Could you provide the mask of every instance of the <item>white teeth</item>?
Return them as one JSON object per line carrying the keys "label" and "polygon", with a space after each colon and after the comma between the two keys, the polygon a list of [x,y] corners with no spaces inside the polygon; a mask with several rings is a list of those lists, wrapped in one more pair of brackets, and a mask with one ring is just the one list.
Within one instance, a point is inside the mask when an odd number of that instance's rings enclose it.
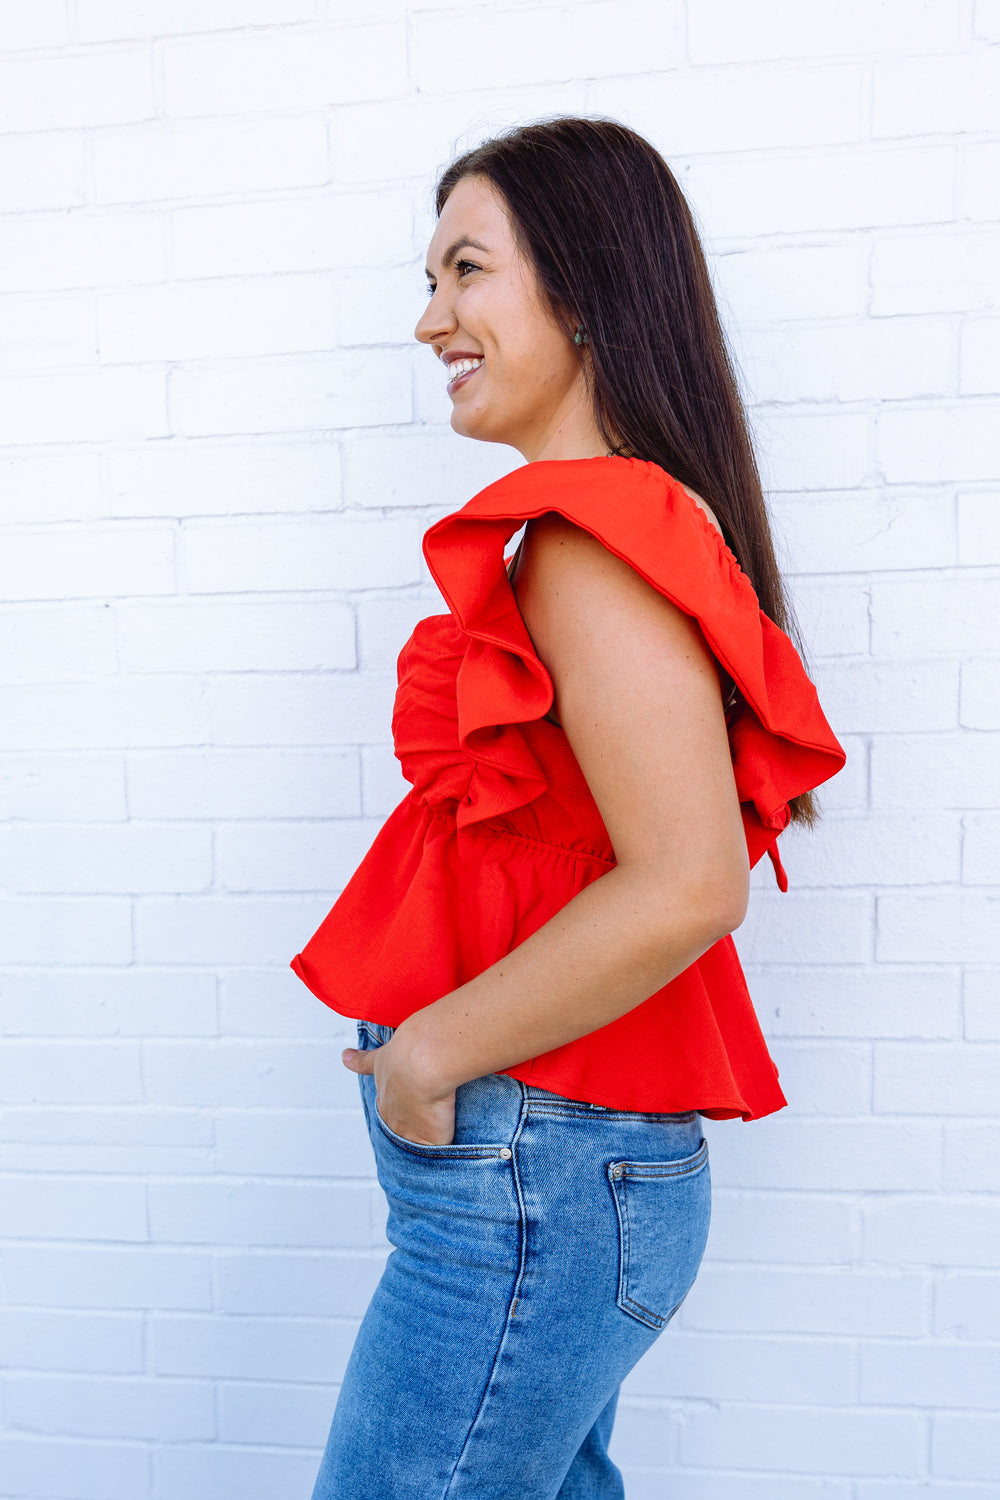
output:
{"label": "white teeth", "polygon": [[448,383],[450,383],[466,372],[477,368],[484,363],[483,357],[474,359],[461,359],[451,362],[448,367]]}

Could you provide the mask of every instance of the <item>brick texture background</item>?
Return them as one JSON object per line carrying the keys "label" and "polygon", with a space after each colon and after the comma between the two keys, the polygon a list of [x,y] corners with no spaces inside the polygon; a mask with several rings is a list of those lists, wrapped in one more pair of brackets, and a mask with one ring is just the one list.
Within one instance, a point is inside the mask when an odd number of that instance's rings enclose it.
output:
{"label": "brick texture background", "polygon": [[763,860],[738,944],[791,1107],[759,1123],[707,1122],[716,1197],[707,1260],[684,1309],[625,1384],[613,1450],[636,1500],[996,1500],[1000,1495],[1000,1004],[1000,691],[997,590],[1000,561],[1000,2],[993,0],[611,0],[465,0],[31,0],[0,15],[0,615],[2,619],[0,997],[0,1488],[3,1500],[307,1500],[353,1332],[385,1258],[384,1210],[352,1076],[338,1058],[354,1031],[312,997],[288,969],[405,789],[388,739],[397,652],[417,619],[441,606],[419,549],[424,529],[521,459],[454,436],[440,370],[416,340],[435,171],[497,126],[554,112],[612,114],[648,134],[674,167],[695,209],[749,402],[780,547],[824,706],[851,759],[820,795],[826,818],[816,833],[782,838],[791,890],[779,893]]}

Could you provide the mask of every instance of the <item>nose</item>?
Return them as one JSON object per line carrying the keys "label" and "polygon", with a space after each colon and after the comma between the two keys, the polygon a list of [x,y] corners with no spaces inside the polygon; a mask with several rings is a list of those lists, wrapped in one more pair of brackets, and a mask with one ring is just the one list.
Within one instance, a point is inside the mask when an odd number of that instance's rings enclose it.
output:
{"label": "nose", "polygon": [[454,332],[456,325],[453,311],[439,286],[428,299],[427,305],[416,324],[414,332],[416,340],[428,344],[441,343]]}

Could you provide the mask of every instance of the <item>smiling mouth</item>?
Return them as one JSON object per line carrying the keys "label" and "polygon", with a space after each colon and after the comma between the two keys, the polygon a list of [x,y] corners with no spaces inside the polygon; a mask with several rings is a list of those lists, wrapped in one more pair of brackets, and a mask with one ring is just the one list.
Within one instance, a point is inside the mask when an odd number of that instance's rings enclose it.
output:
{"label": "smiling mouth", "polygon": [[472,378],[483,366],[480,364],[474,368],[463,372],[447,382],[446,386],[446,390],[449,394],[454,391],[461,385]]}

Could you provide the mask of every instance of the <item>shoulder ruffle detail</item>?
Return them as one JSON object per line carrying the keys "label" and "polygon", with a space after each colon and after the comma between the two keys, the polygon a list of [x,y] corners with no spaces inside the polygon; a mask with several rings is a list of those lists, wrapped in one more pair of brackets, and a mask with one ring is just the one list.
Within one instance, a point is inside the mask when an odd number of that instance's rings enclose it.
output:
{"label": "shoulder ruffle detail", "polygon": [[527,520],[552,510],[586,529],[682,610],[696,618],[711,650],[738,687],[742,702],[730,725],[730,740],[751,865],[769,852],[781,890],[788,885],[776,853],[776,839],[789,820],[789,799],[833,777],[846,762],[793,642],[760,608],[757,595],[727,543],[683,486],[656,463],[632,458],[598,458],[527,463],[481,491],[462,508],[432,525],[423,537],[423,554],[456,623],[471,638],[458,671],[458,728],[462,749],[485,769],[518,781],[517,806],[530,799],[530,760],[541,778],[535,796],[545,789],[545,778],[527,744],[511,727],[545,716],[554,701],[553,684],[529,637],[504,565],[504,546]]}

